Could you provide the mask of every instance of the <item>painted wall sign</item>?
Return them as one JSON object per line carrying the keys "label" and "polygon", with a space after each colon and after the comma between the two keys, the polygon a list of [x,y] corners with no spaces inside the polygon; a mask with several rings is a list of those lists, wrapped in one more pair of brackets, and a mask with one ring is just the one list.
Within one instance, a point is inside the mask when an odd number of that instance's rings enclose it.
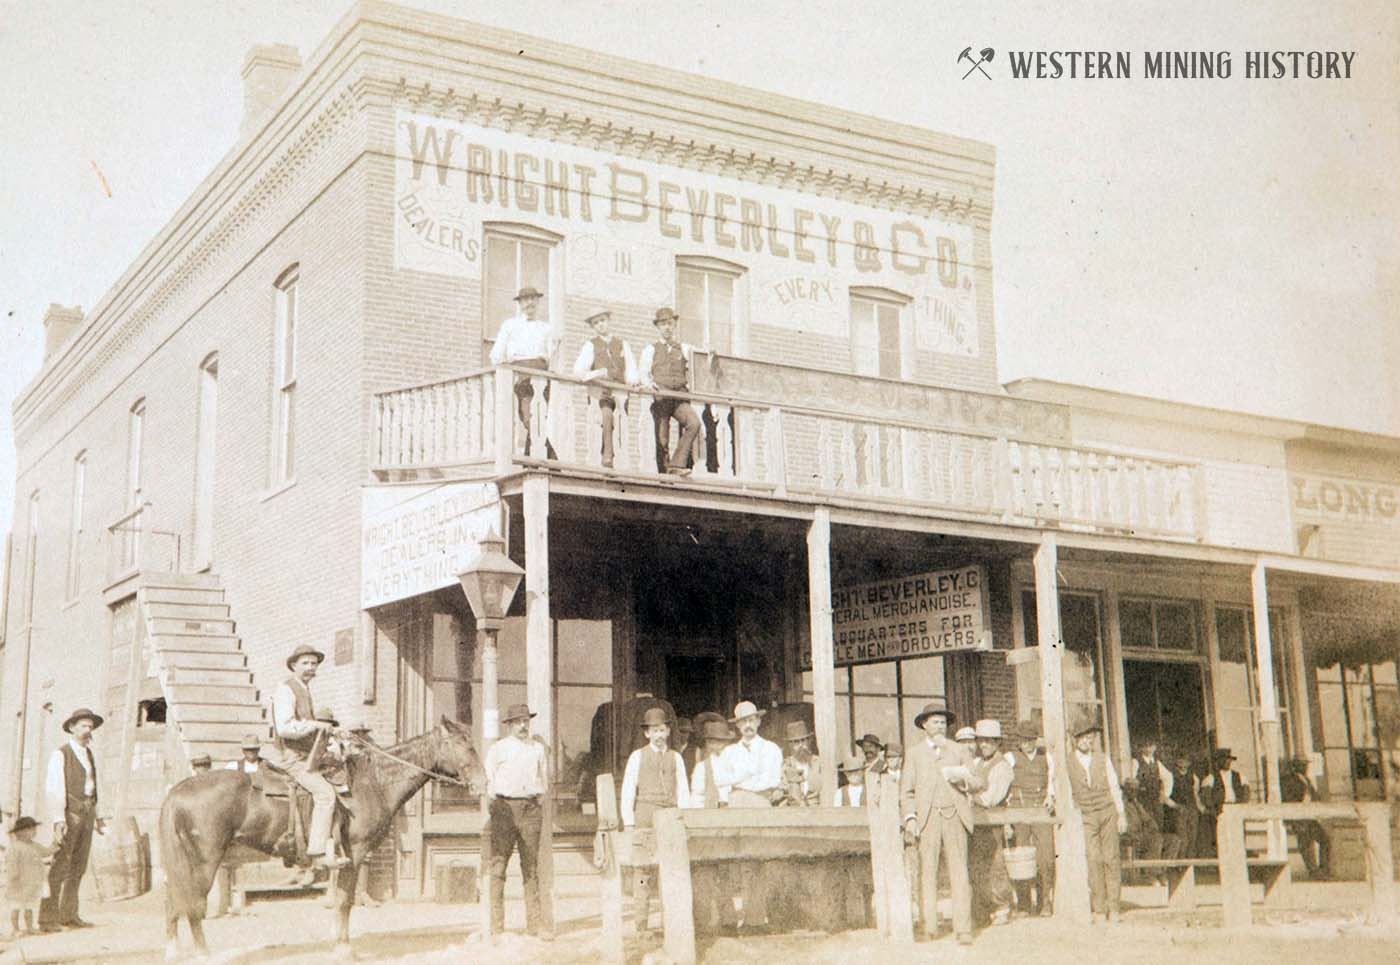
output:
{"label": "painted wall sign", "polygon": [[1297,551],[1304,555],[1387,566],[1400,566],[1400,485],[1382,481],[1293,472],[1289,474],[1289,501],[1298,541]]}
{"label": "painted wall sign", "polygon": [[362,576],[361,607],[369,608],[456,584],[458,575],[475,561],[480,551],[480,539],[492,530],[500,537],[506,534],[504,508],[494,483],[460,483],[425,487],[371,487],[364,490],[362,501],[362,533],[361,548]]}
{"label": "painted wall sign", "polygon": [[742,263],[752,275],[753,323],[831,335],[848,333],[848,285],[886,287],[909,297],[916,345],[924,350],[968,356],[979,354],[972,227],[832,199],[400,110],[396,122],[395,239],[397,267],[477,279],[482,276],[482,227],[488,221],[521,221],[562,234],[568,239],[570,293],[657,302],[674,294],[674,254],[705,255]]}
{"label": "painted wall sign", "polygon": [[[841,666],[950,653],[992,649],[992,639],[986,620],[987,609],[985,571],[977,564],[956,569],[931,572],[832,590],[832,611],[835,665]],[[803,654],[803,668],[811,668],[810,650]]]}

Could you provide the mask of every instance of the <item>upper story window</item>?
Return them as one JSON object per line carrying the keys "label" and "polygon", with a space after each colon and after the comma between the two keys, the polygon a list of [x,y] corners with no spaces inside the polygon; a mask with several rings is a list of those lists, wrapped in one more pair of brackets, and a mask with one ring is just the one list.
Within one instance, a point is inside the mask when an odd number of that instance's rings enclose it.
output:
{"label": "upper story window", "polygon": [[512,224],[492,224],[486,226],[482,329],[484,341],[493,341],[503,321],[516,315],[517,309],[515,297],[522,288],[531,287],[543,293],[542,316],[554,321],[554,315],[561,306],[555,296],[558,286],[552,283],[557,272],[556,253],[561,239],[559,235],[526,225]]}
{"label": "upper story window", "polygon": [[146,402],[144,398],[135,402],[129,411],[128,426],[126,507],[129,511],[139,506],[142,490],[142,456]]}
{"label": "upper story window", "polygon": [[745,270],[742,266],[718,259],[705,257],[677,257],[676,262],[677,311],[680,317],[678,337],[683,341],[722,354],[742,354],[745,347],[746,322]]}
{"label": "upper story window", "polygon": [[80,590],[83,517],[87,455],[85,451],[78,454],[74,461],[72,499],[68,553],[68,566],[66,580],[66,598],[71,600],[77,596]]}
{"label": "upper story window", "polygon": [[274,486],[291,480],[295,473],[295,446],[298,330],[299,326],[299,266],[293,266],[283,273],[275,283],[276,299],[273,363],[273,424],[270,467],[270,483]]}
{"label": "upper story window", "polygon": [[857,374],[893,379],[910,378],[913,372],[913,355],[912,334],[909,318],[909,299],[893,291],[877,288],[853,287],[851,291],[850,319],[853,371]]}
{"label": "upper story window", "polygon": [[1156,600],[1123,598],[1119,604],[1121,642],[1124,649],[1175,651],[1185,653],[1198,652],[1197,615],[1195,605],[1187,601]]}

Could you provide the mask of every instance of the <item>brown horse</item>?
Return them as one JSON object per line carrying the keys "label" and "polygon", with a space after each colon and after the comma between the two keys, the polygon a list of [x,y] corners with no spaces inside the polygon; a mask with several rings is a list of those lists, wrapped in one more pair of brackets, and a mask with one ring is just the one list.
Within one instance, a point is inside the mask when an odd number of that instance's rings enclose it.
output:
{"label": "brown horse", "polygon": [[[208,895],[219,866],[245,848],[270,855],[288,828],[289,809],[285,799],[270,799],[240,770],[215,770],[183,780],[169,791],[161,810],[159,831],[166,882],[167,961],[178,956],[178,920],[186,918],[199,953],[208,954],[202,926]],[[347,760],[350,789],[348,811],[339,818],[339,846],[352,864],[337,875],[336,938],[338,952],[349,952],[349,918],[355,895],[358,868],[389,829],[396,814],[430,779],[456,779],[469,785],[473,793],[481,793],[484,776],[468,727],[444,717],[432,731],[383,750],[387,755],[368,748]]]}

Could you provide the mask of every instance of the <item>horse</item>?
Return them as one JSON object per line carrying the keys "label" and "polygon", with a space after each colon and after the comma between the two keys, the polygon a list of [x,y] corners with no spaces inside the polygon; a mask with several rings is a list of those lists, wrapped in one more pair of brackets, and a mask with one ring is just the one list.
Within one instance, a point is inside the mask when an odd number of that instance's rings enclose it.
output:
{"label": "horse", "polygon": [[[286,799],[271,800],[242,770],[214,770],[185,779],[170,790],[161,808],[159,831],[166,882],[166,960],[174,960],[179,954],[178,921],[184,917],[200,954],[208,955],[203,926],[208,895],[220,865],[248,849],[270,855],[288,828],[290,812]],[[347,759],[350,797],[339,818],[338,843],[351,864],[336,875],[335,936],[337,953],[349,955],[349,919],[355,896],[359,866],[388,831],[398,811],[431,779],[454,779],[481,794],[485,775],[473,745],[470,727],[444,717],[431,731],[387,748],[368,744],[363,752]]]}

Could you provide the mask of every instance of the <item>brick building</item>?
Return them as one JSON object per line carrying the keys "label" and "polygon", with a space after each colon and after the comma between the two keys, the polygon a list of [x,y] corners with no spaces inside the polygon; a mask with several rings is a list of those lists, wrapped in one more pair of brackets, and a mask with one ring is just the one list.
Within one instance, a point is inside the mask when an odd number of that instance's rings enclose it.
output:
{"label": "brick building", "polygon": [[[239,142],[94,310],[50,309],[45,367],[14,405],[19,470],[0,711],[15,726],[0,768],[10,805],[36,810],[41,763],[67,708],[88,703],[109,715],[101,740],[104,794],[144,823],[197,749],[232,759],[241,733],[266,727],[265,704],[292,646],[308,642],[329,653],[315,692],[345,720],[363,718],[382,742],[410,737],[444,713],[491,732],[472,613],[457,582],[488,528],[501,531],[527,574],[500,637],[498,705],[528,699],[556,752],[559,866],[584,868],[592,830],[588,776],[607,765],[595,732],[605,706],[646,691],[687,715],[752,699],[766,706],[812,703],[819,743],[838,752],[863,731],[907,739],[916,706],[944,694],[962,717],[1031,718],[1062,679],[1066,703],[1098,706],[1119,757],[1145,732],[1195,753],[1231,745],[1250,784],[1276,791],[1279,753],[1308,753],[1331,794],[1394,795],[1397,791],[1395,520],[1400,441],[1031,381],[1000,387],[996,367],[990,232],[994,155],[988,146],[379,3],[358,4],[304,65],[290,48],[257,48],[244,69],[248,116]],[[677,307],[706,430],[686,478],[657,472],[648,392],[618,386],[617,466],[600,464],[596,391],[569,375],[590,314],[604,308],[636,351],[656,338],[650,319],[660,306]],[[433,788],[403,816],[394,862],[401,895],[429,889],[437,863],[475,851],[480,815],[469,796]],[[540,289],[563,354],[551,374],[487,365],[495,333],[524,285]],[[536,379],[530,450],[515,414],[514,381]],[[1043,667],[1037,646],[1062,640],[1066,659]]]}

